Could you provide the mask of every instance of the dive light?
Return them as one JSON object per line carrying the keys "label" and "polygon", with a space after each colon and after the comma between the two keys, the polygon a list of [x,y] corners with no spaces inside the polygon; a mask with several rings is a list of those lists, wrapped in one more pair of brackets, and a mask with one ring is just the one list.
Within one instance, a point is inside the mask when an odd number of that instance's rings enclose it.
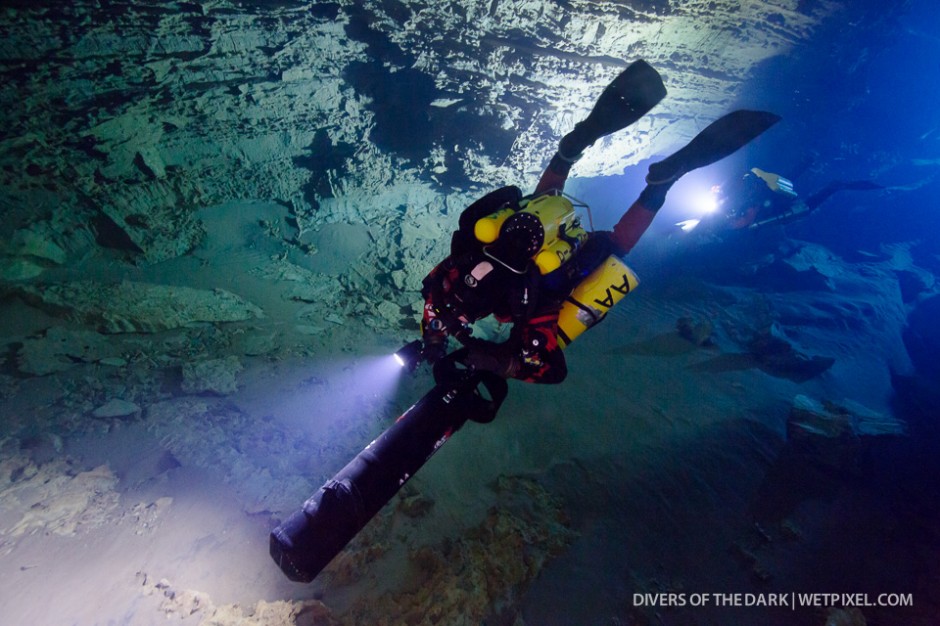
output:
{"label": "dive light", "polygon": [[395,359],[400,366],[410,372],[415,370],[422,360],[423,354],[423,345],[422,341],[418,339],[408,343],[396,352],[394,354]]}

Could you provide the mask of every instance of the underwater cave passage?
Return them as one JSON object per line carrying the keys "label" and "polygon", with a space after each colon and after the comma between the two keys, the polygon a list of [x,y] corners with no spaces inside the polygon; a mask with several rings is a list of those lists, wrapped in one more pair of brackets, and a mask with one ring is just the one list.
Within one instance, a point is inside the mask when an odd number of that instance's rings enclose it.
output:
{"label": "underwater cave passage", "polygon": [[419,71],[405,68],[392,72],[380,62],[375,61],[367,63],[362,62],[351,64],[343,77],[354,86],[357,92],[365,94],[373,100],[370,109],[375,117],[375,126],[371,134],[372,141],[380,148],[410,159],[423,158],[429,154],[433,141],[433,130],[428,113],[431,103],[436,96],[436,90],[433,79]]}

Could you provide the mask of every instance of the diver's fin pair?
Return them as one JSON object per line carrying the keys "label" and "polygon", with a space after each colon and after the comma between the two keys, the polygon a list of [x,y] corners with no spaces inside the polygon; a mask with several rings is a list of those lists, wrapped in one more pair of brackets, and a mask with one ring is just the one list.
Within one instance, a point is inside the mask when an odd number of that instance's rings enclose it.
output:
{"label": "diver's fin pair", "polygon": [[661,77],[655,69],[643,60],[637,60],[620,73],[605,89],[595,104],[590,114],[560,141],[558,153],[566,160],[575,161],[586,148],[602,137],[627,127],[641,118],[665,97],[666,90]]}
{"label": "diver's fin pair", "polygon": [[689,171],[711,164],[731,154],[767,130],[781,119],[778,115],[761,111],[739,110],[728,114],[717,120],[704,129],[683,148],[660,162],[650,165],[646,181],[648,185],[670,184]]}
{"label": "diver's fin pair", "polygon": [[815,209],[835,193],[845,190],[865,191],[885,189],[884,187],[870,181],[864,180],[856,181],[836,181],[828,185],[808,198],[806,202],[807,207],[811,210]]}

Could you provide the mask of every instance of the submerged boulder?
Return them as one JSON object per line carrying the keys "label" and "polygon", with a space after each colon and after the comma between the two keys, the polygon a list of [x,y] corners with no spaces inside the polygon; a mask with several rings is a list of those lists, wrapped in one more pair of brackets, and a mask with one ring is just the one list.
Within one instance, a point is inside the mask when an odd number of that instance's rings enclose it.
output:
{"label": "submerged boulder", "polygon": [[679,335],[697,346],[709,346],[713,345],[712,337],[714,330],[713,324],[708,320],[697,321],[690,317],[682,317],[677,320],[676,328]]}
{"label": "submerged boulder", "polygon": [[230,292],[219,289],[211,290],[125,281],[114,284],[106,284],[90,281],[74,281],[67,283],[24,285],[18,287],[15,292],[28,303],[51,314],[93,327],[104,333],[150,333],[183,327],[202,322],[232,322],[264,317],[261,309]]}
{"label": "submerged boulder", "polygon": [[850,473],[858,472],[862,454],[867,444],[866,439],[878,436],[900,436],[906,433],[906,424],[895,418],[880,414],[856,404],[846,402],[844,406],[827,401],[818,401],[803,395],[797,395],[794,400],[787,423],[787,437],[794,450],[818,465]]}
{"label": "submerged boulder", "polygon": [[109,341],[107,337],[97,332],[71,329],[55,326],[39,334],[26,338],[19,349],[16,358],[16,368],[22,374],[41,376],[69,369],[83,363],[101,362],[116,363],[115,359],[122,353],[123,347]]}
{"label": "submerged boulder", "polygon": [[141,412],[141,407],[134,403],[123,399],[113,398],[93,411],[93,416],[99,418],[135,418],[139,416]]}
{"label": "submerged boulder", "polygon": [[208,360],[196,363],[188,363],[183,366],[183,390],[188,393],[199,394],[226,395],[237,391],[237,374],[243,369],[238,357],[230,356],[225,358]]}
{"label": "submerged boulder", "polygon": [[821,374],[830,368],[835,362],[835,358],[819,356],[808,356],[798,351],[777,331],[775,325],[754,335],[756,336],[748,343],[748,351],[759,362],[761,369],[773,376],[784,378],[798,382],[804,382]]}

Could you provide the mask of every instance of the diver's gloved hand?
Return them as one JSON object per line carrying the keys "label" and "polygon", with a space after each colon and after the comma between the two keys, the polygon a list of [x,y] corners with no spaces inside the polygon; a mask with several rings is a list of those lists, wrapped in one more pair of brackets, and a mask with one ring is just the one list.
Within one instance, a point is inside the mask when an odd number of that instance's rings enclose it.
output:
{"label": "diver's gloved hand", "polygon": [[504,378],[512,377],[519,371],[519,362],[516,346],[508,344],[511,342],[498,343],[477,339],[472,339],[465,342],[468,352],[465,363],[470,368],[480,371],[488,371]]}
{"label": "diver's gloved hand", "polygon": [[421,355],[424,360],[433,365],[447,354],[447,336],[442,332],[429,329],[425,329],[422,337],[423,347]]}

